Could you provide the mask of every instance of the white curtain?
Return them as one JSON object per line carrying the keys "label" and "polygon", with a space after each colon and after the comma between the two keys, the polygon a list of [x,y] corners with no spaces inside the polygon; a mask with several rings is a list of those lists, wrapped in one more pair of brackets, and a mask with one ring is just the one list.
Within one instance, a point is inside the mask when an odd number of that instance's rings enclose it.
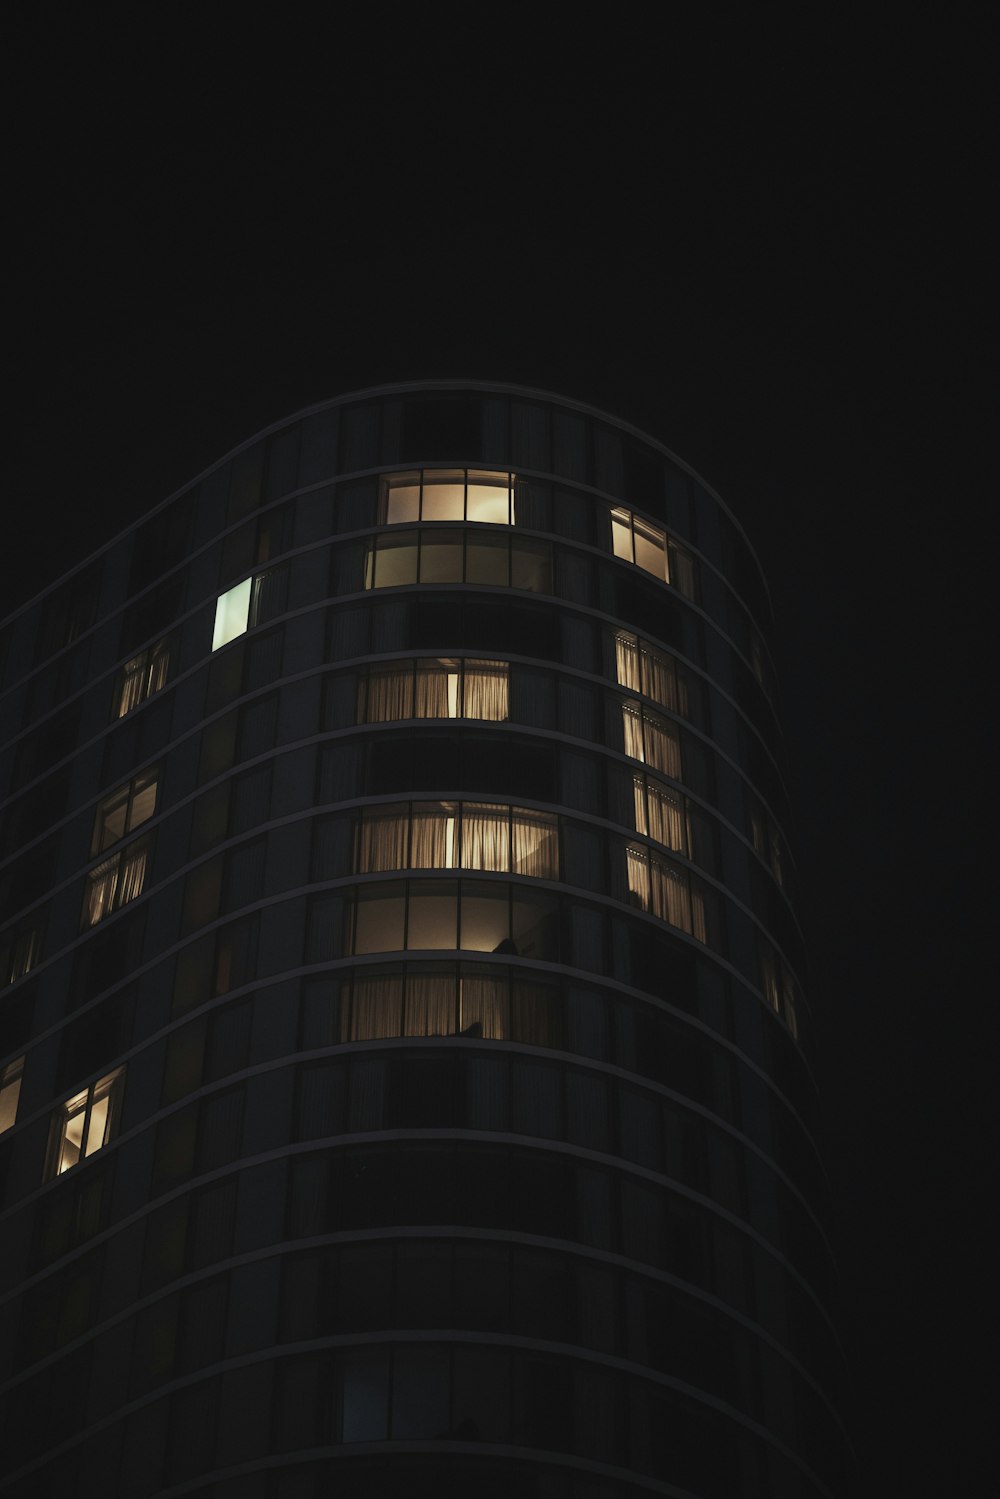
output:
{"label": "white curtain", "polygon": [[112,910],[118,870],[118,855],[114,855],[95,868],[90,874],[87,893],[87,924],[93,926]]}
{"label": "white curtain", "polygon": [[644,647],[641,654],[642,688],[643,693],[661,705],[673,711],[677,710],[675,670],[672,662],[658,653]]}
{"label": "white curtain", "polygon": [[683,800],[678,794],[651,780],[647,785],[648,835],[665,846],[681,853],[686,853],[685,821]]}
{"label": "white curtain", "polygon": [[371,813],[363,817],[359,832],[358,873],[363,873],[406,868],[409,819],[406,807],[394,807],[381,812]]}
{"label": "white curtain", "polygon": [[413,714],[413,666],[408,662],[404,667],[390,670],[374,670],[370,673],[367,686],[367,704],[366,721],[372,723],[411,718]]}
{"label": "white curtain", "polygon": [[513,873],[539,878],[556,878],[558,874],[558,842],[556,822],[552,816],[529,811],[525,809],[512,808],[513,857]]}
{"label": "white curtain", "polygon": [[443,869],[457,867],[457,803],[441,803],[437,804],[415,804],[412,815],[412,836],[410,858],[410,868]]}
{"label": "white curtain", "polygon": [[691,932],[690,904],[687,878],[685,873],[653,857],[650,862],[651,909],[656,916],[687,932]]}
{"label": "white curtain", "polygon": [[455,1034],[456,1005],[455,982],[452,974],[433,974],[410,974],[407,980],[404,1035],[413,1036],[442,1036]]}
{"label": "white curtain", "polygon": [[145,668],[146,662],[145,653],[129,662],[123,668],[123,678],[117,716],[124,716],[142,701],[145,694],[143,690],[146,676]]}
{"label": "white curtain", "polygon": [[681,779],[681,760],[679,739],[675,730],[663,720],[649,714],[643,714],[643,725],[645,733],[645,759],[649,765],[674,779]]}
{"label": "white curtain", "polygon": [[504,805],[465,803],[463,807],[462,826],[462,868],[506,872],[510,867],[510,809]]}
{"label": "white curtain", "polygon": [[465,664],[463,717],[499,721],[508,719],[508,679],[509,669],[507,663],[487,660],[470,660]]}
{"label": "white curtain", "polygon": [[474,1027],[478,1026],[481,1037],[485,1039],[503,1039],[507,1036],[508,994],[507,982],[498,978],[463,975],[460,981],[460,1013],[459,1028],[461,1033],[467,1033]]}
{"label": "white curtain", "polygon": [[641,761],[645,759],[643,746],[642,722],[639,708],[637,704],[622,702],[622,712],[625,754],[633,758]]}
{"label": "white curtain", "polygon": [[126,848],[121,855],[121,867],[117,894],[115,902],[116,906],[124,905],[140,895],[143,887],[147,863],[148,847],[144,844],[138,847]]}
{"label": "white curtain", "polygon": [[643,834],[648,834],[648,829],[646,813],[645,785],[641,776],[635,776],[633,780],[634,802],[634,820],[636,831]]}
{"label": "white curtain", "polygon": [[421,665],[417,671],[416,702],[416,718],[449,718],[448,671],[444,665],[435,664],[434,666]]}
{"label": "white curtain", "polygon": [[402,1033],[402,978],[391,975],[377,975],[355,978],[352,994],[350,1040],[369,1040],[395,1038]]}
{"label": "white curtain", "polygon": [[640,691],[639,654],[636,636],[618,634],[616,638],[616,658],[617,680],[620,685],[636,692]]}
{"label": "white curtain", "polygon": [[644,849],[628,846],[626,851],[628,891],[637,898],[637,902],[645,911],[650,909],[650,887],[648,855]]}
{"label": "white curtain", "polygon": [[692,934],[695,938],[703,943],[707,943],[706,903],[703,890],[698,881],[691,879]]}

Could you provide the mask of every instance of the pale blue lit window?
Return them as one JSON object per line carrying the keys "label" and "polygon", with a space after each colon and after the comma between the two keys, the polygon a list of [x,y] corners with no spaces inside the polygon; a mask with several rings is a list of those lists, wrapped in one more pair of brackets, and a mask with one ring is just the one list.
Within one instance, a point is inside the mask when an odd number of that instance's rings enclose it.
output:
{"label": "pale blue lit window", "polygon": [[213,652],[247,631],[250,611],[252,579],[248,578],[219,597],[216,608],[212,647]]}

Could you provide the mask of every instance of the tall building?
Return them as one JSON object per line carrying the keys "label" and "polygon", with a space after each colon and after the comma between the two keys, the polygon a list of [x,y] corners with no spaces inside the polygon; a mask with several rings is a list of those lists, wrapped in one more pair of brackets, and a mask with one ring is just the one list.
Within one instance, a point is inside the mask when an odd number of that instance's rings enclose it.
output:
{"label": "tall building", "polygon": [[648,1494],[811,1499],[843,1492],[846,1445],[838,1416],[841,1357],[829,1317],[831,1267],[813,1128],[814,1087],[767,629],[769,597],[754,554],[725,504],[678,459],[620,420],[546,393],[472,381],[384,387],[328,402],[275,425],[229,455],[16,613],[4,626],[0,980],[0,1333],[3,1494],[305,1499],[315,1496],[523,1495],[544,1499],[632,1499]]}

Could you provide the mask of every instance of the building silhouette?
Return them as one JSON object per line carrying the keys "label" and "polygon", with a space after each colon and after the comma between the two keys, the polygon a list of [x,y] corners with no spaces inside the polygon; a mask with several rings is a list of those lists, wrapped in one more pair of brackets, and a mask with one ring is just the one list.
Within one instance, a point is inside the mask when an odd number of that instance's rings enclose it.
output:
{"label": "building silhouette", "polygon": [[275,425],[216,464],[10,618],[2,632],[0,1087],[0,1493],[245,1496],[520,1494],[546,1499],[839,1495],[846,1469],[821,1172],[813,1142],[814,1088],[767,630],[769,599],[756,558],[726,506],[681,461],[624,423],[572,401],[510,386],[447,381],[380,388],[329,402]]}

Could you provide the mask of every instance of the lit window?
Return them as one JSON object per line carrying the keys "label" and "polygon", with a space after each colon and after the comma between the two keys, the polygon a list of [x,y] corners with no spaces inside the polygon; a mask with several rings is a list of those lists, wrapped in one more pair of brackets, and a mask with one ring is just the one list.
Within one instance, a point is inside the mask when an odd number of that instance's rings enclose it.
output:
{"label": "lit window", "polygon": [[217,602],[212,643],[212,651],[217,650],[247,631],[251,601],[252,579],[248,578],[220,596]]}
{"label": "lit window", "polygon": [[687,855],[689,850],[689,842],[685,801],[676,791],[656,781],[638,775],[634,779],[634,801],[636,830],[676,852]]}
{"label": "lit window", "polygon": [[50,1176],[60,1175],[108,1144],[118,1130],[124,1079],[124,1068],[118,1068],[65,1101],[53,1118],[50,1149]]}
{"label": "lit window", "polygon": [[633,634],[619,631],[615,636],[616,674],[619,685],[648,697],[670,711],[690,718],[690,696],[686,677],[671,657]]}
{"label": "lit window", "polygon": [[679,735],[673,725],[632,702],[624,701],[621,706],[622,712],[625,754],[632,758],[643,762],[673,779],[681,779],[681,756]]}
{"label": "lit window", "polygon": [[0,1073],[0,1134],[13,1127],[16,1117],[24,1063],[24,1058],[22,1057],[6,1065]]}
{"label": "lit window", "polygon": [[383,478],[380,512],[381,524],[393,525],[426,522],[452,522],[464,520],[481,524],[514,525],[514,475],[501,471],[453,469],[403,473]]}
{"label": "lit window", "polygon": [[705,904],[700,882],[693,881],[685,870],[653,855],[645,848],[628,845],[626,851],[628,889],[636,905],[666,922],[692,935],[703,943],[707,941]]}
{"label": "lit window", "polygon": [[414,584],[473,583],[485,586],[506,587],[535,592],[550,592],[552,587],[552,543],[521,538],[513,541],[505,535],[432,529],[434,530],[387,532],[370,538],[364,565],[364,585],[365,589],[400,587]]}
{"label": "lit window", "polygon": [[154,815],[156,808],[158,771],[154,768],[140,775],[105,799],[99,806],[96,814],[91,853],[96,854],[104,851]]}
{"label": "lit window", "polygon": [[693,558],[659,527],[623,507],[614,507],[611,511],[612,547],[614,555],[621,560],[632,563],[660,580],[671,584],[686,596],[693,599],[696,595],[696,572]]}
{"label": "lit window", "polygon": [[421,869],[456,869],[509,872],[535,878],[558,878],[558,822],[553,815],[503,804],[442,802],[407,804],[365,809],[360,823],[357,850],[357,873],[369,873],[408,868]]}
{"label": "lit window", "polygon": [[388,663],[373,668],[359,689],[358,721],[372,723],[414,718],[468,718],[496,721],[507,720],[509,664],[501,661],[474,659],[437,659]]}
{"label": "lit window", "polygon": [[0,947],[0,985],[12,984],[22,977],[37,965],[41,955],[41,937],[37,929],[31,928],[21,930],[15,934],[6,934]]}
{"label": "lit window", "polygon": [[171,649],[170,640],[163,640],[133,658],[125,664],[116,699],[116,716],[121,718],[165,685],[169,673]]}
{"label": "lit window", "polygon": [[116,852],[96,866],[88,875],[82,924],[92,926],[117,909],[137,898],[143,890],[149,851],[148,839],[141,839]]}

